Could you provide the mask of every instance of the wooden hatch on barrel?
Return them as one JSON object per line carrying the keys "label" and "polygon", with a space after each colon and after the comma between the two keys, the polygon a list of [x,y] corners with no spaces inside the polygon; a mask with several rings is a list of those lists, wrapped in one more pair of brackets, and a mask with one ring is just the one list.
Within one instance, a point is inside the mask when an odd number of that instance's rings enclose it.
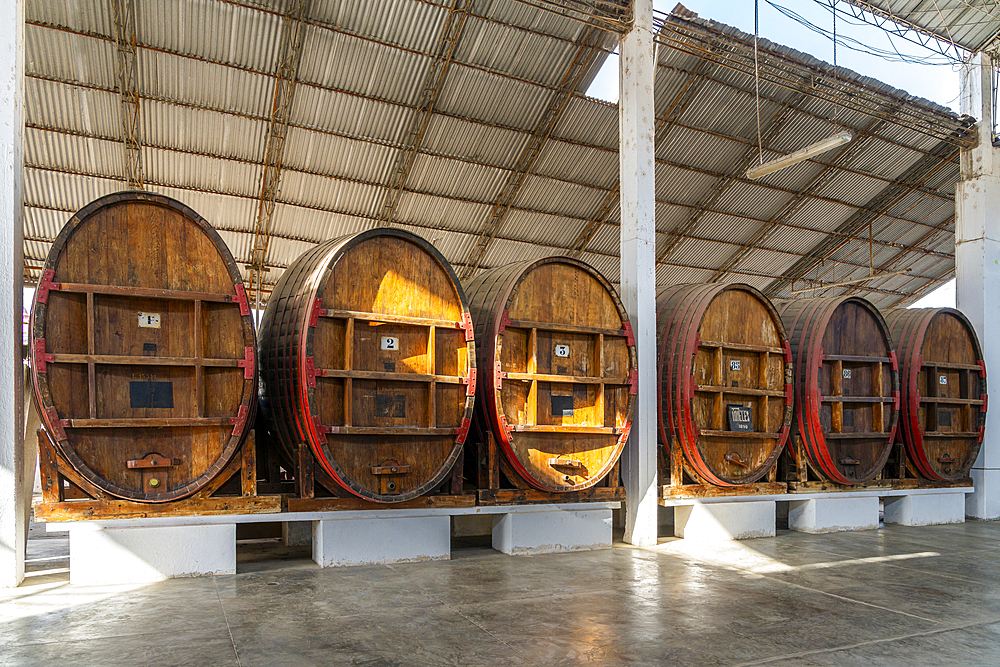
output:
{"label": "wooden hatch on barrel", "polygon": [[775,464],[789,435],[792,402],[790,349],[780,317],[766,296],[751,286],[742,284],[681,284],[662,289],[657,300],[658,425],[665,459],[660,468],[671,483],[663,492],[670,495],[707,495],[700,487],[739,487],[739,492],[749,492],[748,485],[770,476],[757,492],[774,493]]}
{"label": "wooden hatch on barrel", "polygon": [[879,477],[890,454],[898,418],[899,394],[899,376],[896,357],[887,325],[878,310],[864,298],[842,296],[799,299],[775,302],[790,337],[795,368],[795,414],[792,433],[795,447],[791,448],[795,469],[789,480],[790,490],[809,488],[808,472],[817,473],[819,485],[829,482],[851,486],[872,481]]}
{"label": "wooden hatch on barrel", "polygon": [[426,240],[399,229],[379,228],[325,242],[302,255],[285,271],[271,295],[262,320],[260,333],[261,399],[272,434],[296,467],[301,497],[313,498],[312,481],[321,483],[331,494],[384,503],[408,501],[435,490],[456,467],[471,421],[475,389],[475,351],[470,318],[463,291],[448,261]]}
{"label": "wooden hatch on barrel", "polygon": [[[627,438],[635,403],[636,359],[633,336],[625,311],[612,286],[594,269],[581,261],[566,257],[552,257],[508,265],[485,271],[466,284],[479,348],[480,387],[477,420],[483,439],[499,444],[506,476],[513,485],[554,494],[585,491],[598,485],[615,468]],[[480,502],[496,496],[496,478],[487,474],[487,488],[480,488]]]}
{"label": "wooden hatch on barrel", "polygon": [[[194,211],[174,199],[146,192],[123,192],[98,199],[77,212],[62,229],[48,254],[32,307],[31,360],[35,392],[44,424],[56,453],[73,468],[63,472],[94,498],[109,496],[146,503],[174,501],[216,487],[253,421],[256,404],[255,333],[241,277],[233,257],[216,231]],[[256,474],[248,469],[245,476],[254,484]],[[50,481],[62,488],[62,477]]]}
{"label": "wooden hatch on barrel", "polygon": [[939,482],[953,482],[967,478],[982,446],[987,408],[986,368],[982,350],[973,326],[961,311],[951,308],[890,309],[885,315],[900,359],[901,389],[901,427],[897,435],[905,445],[909,459],[922,477]]}

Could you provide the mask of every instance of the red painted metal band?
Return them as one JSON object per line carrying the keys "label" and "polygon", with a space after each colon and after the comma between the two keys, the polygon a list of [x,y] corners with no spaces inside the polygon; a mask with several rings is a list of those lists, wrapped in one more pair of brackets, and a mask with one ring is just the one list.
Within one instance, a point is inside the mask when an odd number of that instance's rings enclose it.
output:
{"label": "red painted metal band", "polygon": [[634,347],[635,343],[634,333],[630,321],[625,321],[622,327],[626,340],[627,346]]}
{"label": "red painted metal band", "polygon": [[463,444],[467,437],[471,424],[471,419],[465,416],[462,420],[461,424],[455,431],[455,442],[458,444]]}
{"label": "red painted metal band", "polygon": [[462,378],[462,382],[466,384],[466,396],[474,396],[475,394],[477,382],[477,369],[474,367],[469,368],[469,373],[467,378]]}
{"label": "red painted metal band", "polygon": [[465,342],[474,341],[475,335],[473,321],[470,312],[463,312],[461,326],[465,333]]}
{"label": "red painted metal band", "polygon": [[55,407],[49,407],[44,410],[46,417],[46,422],[54,439],[57,441],[63,441],[67,439],[65,431],[63,427],[65,422],[59,418],[58,413]]}
{"label": "red painted metal band", "polygon": [[305,369],[304,373],[306,381],[309,387],[312,388],[316,387],[316,380],[317,372],[315,368],[315,362],[313,357],[306,357],[304,363]]}
{"label": "red painted metal band", "polygon": [[37,338],[34,342],[34,358],[36,366],[35,370],[38,373],[46,373],[46,364],[54,361],[54,355],[46,352],[46,342],[45,338]]}

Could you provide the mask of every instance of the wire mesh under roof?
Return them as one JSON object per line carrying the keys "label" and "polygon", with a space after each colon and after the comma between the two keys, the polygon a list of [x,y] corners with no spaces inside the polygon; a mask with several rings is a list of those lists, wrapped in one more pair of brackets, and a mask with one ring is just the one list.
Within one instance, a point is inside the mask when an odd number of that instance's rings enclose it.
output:
{"label": "wire mesh under roof", "polygon": [[[262,277],[263,298],[285,268],[314,243],[379,225],[391,190],[399,193],[389,222],[430,239],[458,269],[468,273],[532,257],[573,253],[618,282],[617,108],[582,94],[616,44],[617,36],[535,2],[482,0],[469,9],[443,69],[441,46],[461,0],[344,1],[307,6]],[[657,283],[716,281],[752,283],[778,298],[818,284],[856,280],[874,272],[882,277],[814,293],[859,292],[883,306],[907,303],[951,276],[954,270],[954,198],[959,148],[975,139],[973,121],[867,78],[772,43],[762,42],[761,116],[764,160],[795,150],[844,127],[856,134],[847,146],[753,182],[744,177],[747,167],[758,162],[755,85],[745,66],[752,53],[752,37],[679,8],[660,27],[655,78]],[[180,199],[216,226],[249,279],[276,95],[281,85],[284,24],[299,0],[148,0],[134,5],[139,133],[145,188]],[[25,279],[36,281],[48,247],[71,214],[99,196],[125,188],[126,163],[116,24],[109,0],[29,0],[26,4]],[[424,116],[428,119],[416,140],[409,129]],[[413,156],[400,183],[397,167],[408,154]],[[426,82],[443,70],[430,92]]]}
{"label": "wire mesh under roof", "polygon": [[851,4],[873,14],[893,20],[902,27],[911,27],[931,35],[938,39],[955,45],[971,52],[995,50],[997,37],[1000,32],[1000,8],[994,0],[887,0],[845,0]]}

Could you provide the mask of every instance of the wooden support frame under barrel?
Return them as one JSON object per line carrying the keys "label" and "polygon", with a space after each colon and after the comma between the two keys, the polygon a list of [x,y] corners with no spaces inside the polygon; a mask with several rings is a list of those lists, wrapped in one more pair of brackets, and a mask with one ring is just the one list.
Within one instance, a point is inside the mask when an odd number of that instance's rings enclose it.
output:
{"label": "wooden support frame under barrel", "polygon": [[786,450],[780,459],[781,477],[786,481],[788,493],[810,493],[826,491],[837,492],[884,489],[889,490],[935,488],[968,487],[973,485],[971,476],[952,481],[942,481],[930,480],[920,476],[913,463],[908,457],[906,448],[899,437],[893,444],[887,462],[875,479],[865,483],[850,485],[842,485],[831,481],[822,475],[812,464],[807,457],[800,437],[796,435],[789,441],[789,448],[794,448],[795,456]]}
{"label": "wooden support frame under barrel", "polygon": [[[309,445],[301,442],[294,455],[294,461],[283,460],[274,464],[268,471],[267,488],[282,488],[282,507],[285,512],[299,512],[377,510],[428,508],[449,508],[472,507],[476,505],[476,496],[470,493],[464,493],[463,484],[464,449],[452,470],[437,488],[430,493],[410,500],[392,503],[382,503],[366,500],[350,494],[340,485],[319,465]],[[277,479],[272,476],[283,468],[286,474]],[[272,447],[267,450],[275,453],[280,448]]]}
{"label": "wooden support frame under barrel", "polygon": [[[54,444],[44,429],[38,428],[37,435],[39,454],[39,468],[42,490],[42,502],[34,507],[36,519],[43,522],[204,515],[278,513],[281,509],[281,497],[277,495],[259,495],[257,457],[254,431],[250,430],[234,456],[218,475],[195,494],[179,500],[161,503],[136,502],[115,497],[88,481],[59,454]],[[131,467],[143,469],[143,474],[153,475],[171,466],[174,460],[149,460],[135,461]]]}
{"label": "wooden support frame under barrel", "polygon": [[787,484],[777,481],[778,462],[773,463],[763,478],[767,480],[736,486],[724,487],[715,485],[706,480],[693,469],[685,459],[680,446],[676,444],[668,447],[661,444],[658,448],[659,479],[668,481],[661,485],[658,501],[662,504],[669,499],[700,497],[714,497],[782,494],[786,492]]}
{"label": "wooden support frame under barrel", "polygon": [[582,491],[572,491],[555,493],[542,491],[532,488],[511,466],[505,459],[490,429],[480,429],[476,426],[476,444],[467,446],[474,449],[476,456],[471,459],[471,450],[469,463],[466,467],[466,475],[473,480],[476,486],[476,497],[478,505],[517,505],[553,503],[625,501],[625,491],[620,478],[620,462],[616,462],[606,476],[596,485]]}

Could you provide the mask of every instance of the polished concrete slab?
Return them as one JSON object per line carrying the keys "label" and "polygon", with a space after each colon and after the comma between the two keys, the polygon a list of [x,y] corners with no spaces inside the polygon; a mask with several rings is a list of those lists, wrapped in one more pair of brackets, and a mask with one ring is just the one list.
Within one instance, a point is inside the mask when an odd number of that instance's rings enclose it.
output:
{"label": "polished concrete slab", "polygon": [[513,557],[489,549],[489,539],[455,539],[452,560],[394,565],[322,569],[310,560],[310,546],[285,547],[279,539],[241,543],[237,574],[169,580],[145,585],[76,586],[68,582],[68,544],[63,534],[31,530],[27,583],[18,589],[0,591],[0,665],[236,665],[242,667],[292,665],[707,665],[1000,665],[1000,523],[975,522],[921,527],[891,526],[861,533],[806,534],[779,530],[777,537],[708,544],[666,537],[655,547],[640,549],[618,543],[609,550]]}

